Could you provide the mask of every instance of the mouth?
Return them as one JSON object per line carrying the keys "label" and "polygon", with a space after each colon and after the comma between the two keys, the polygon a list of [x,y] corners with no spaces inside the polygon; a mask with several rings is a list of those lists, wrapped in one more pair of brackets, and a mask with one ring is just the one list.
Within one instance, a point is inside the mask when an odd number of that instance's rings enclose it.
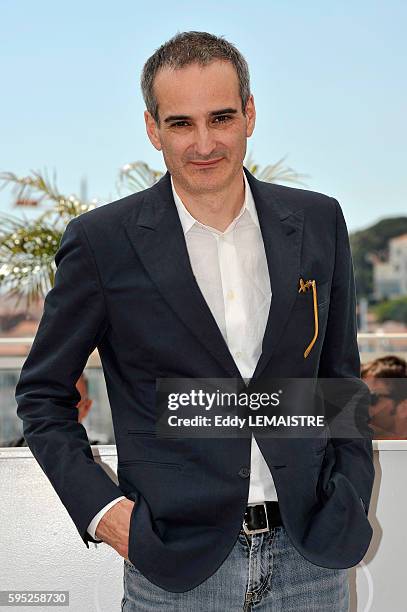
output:
{"label": "mouth", "polygon": [[212,167],[219,163],[224,158],[219,158],[219,159],[207,161],[208,162],[193,162],[195,161],[189,162],[192,164],[197,167],[205,168],[210,167]]}

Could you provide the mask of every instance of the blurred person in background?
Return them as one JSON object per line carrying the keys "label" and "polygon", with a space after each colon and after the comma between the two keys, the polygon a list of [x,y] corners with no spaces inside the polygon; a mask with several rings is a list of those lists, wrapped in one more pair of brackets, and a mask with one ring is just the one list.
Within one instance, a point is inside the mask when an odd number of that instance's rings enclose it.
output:
{"label": "blurred person in background", "polygon": [[407,439],[407,362],[403,359],[394,355],[387,355],[362,365],[361,370],[361,377],[371,390],[370,427],[375,433],[375,439]]}
{"label": "blurred person in background", "polygon": [[[77,404],[78,414],[78,422],[82,423],[88,414],[93,404],[93,399],[90,398],[88,394],[89,388],[89,384],[87,376],[83,372],[77,382],[76,387],[80,394],[81,398]],[[9,442],[2,443],[2,447],[20,447],[27,446],[27,443],[23,435]],[[99,444],[99,440],[89,440],[90,444]]]}
{"label": "blurred person in background", "polygon": [[78,421],[81,422],[85,419],[89,412],[93,402],[93,400],[89,398],[89,383],[88,379],[84,373],[83,373],[77,381],[76,386],[81,396],[81,400],[77,403],[78,413]]}

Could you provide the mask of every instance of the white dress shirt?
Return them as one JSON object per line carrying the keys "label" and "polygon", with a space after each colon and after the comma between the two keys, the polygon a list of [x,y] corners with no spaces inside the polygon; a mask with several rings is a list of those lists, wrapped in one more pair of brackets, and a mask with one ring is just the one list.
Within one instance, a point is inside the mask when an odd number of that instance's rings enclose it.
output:
{"label": "white dress shirt", "polygon": [[[192,269],[199,287],[211,311],[240,372],[244,379],[251,379],[262,350],[262,343],[271,301],[271,291],[269,274],[262,236],[254,200],[245,174],[242,170],[245,187],[245,199],[241,210],[223,233],[196,220],[185,207],[176,191],[171,176],[171,182],[174,199],[183,230]],[[252,433],[251,463],[248,504],[260,503],[266,500],[277,501],[277,495],[272,475]],[[88,528],[90,535],[96,539],[95,533],[97,524],[108,509],[125,496],[112,501],[95,516]]]}

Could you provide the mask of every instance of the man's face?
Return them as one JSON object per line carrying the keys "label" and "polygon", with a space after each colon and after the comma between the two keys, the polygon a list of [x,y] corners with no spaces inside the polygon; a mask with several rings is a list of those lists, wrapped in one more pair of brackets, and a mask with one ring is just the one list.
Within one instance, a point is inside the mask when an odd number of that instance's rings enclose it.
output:
{"label": "man's face", "polygon": [[369,407],[369,414],[372,420],[371,423],[372,428],[376,427],[382,430],[390,433],[394,433],[394,415],[396,406],[396,402],[391,396],[391,389],[389,384],[384,379],[367,376],[363,380],[368,386],[371,392],[377,394],[377,402]]}
{"label": "man's face", "polygon": [[148,111],[144,113],[148,135],[155,148],[163,152],[165,163],[175,182],[190,194],[215,193],[225,189],[242,170],[242,166],[246,151],[246,139],[253,133],[255,122],[255,110],[253,96],[250,97],[246,106],[246,116],[243,115],[237,75],[235,68],[229,61],[215,61],[205,67],[193,64],[177,70],[163,69],[157,73],[154,83],[154,89],[158,104],[160,123],[159,128]]}

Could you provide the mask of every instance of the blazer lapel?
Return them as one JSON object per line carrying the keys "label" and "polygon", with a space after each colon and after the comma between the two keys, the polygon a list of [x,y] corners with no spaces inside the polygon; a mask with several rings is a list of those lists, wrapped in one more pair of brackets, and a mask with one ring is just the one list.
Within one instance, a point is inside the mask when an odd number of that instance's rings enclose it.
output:
{"label": "blazer lapel", "polygon": [[242,378],[227,345],[195,278],[190,262],[184,235],[172,193],[170,175],[168,171],[152,188],[145,192],[145,197],[140,209],[134,210],[130,216],[124,220],[124,226],[134,249],[150,277],[163,297],[181,320],[220,364],[230,377]]}
{"label": "blazer lapel", "polygon": [[277,346],[290,315],[290,310],[293,305],[297,295],[300,272],[304,214],[303,210],[291,210],[283,201],[278,198],[272,185],[257,180],[248,170],[244,168],[255,202],[263,239],[269,271],[272,295],[270,308],[262,346],[262,352],[251,380],[253,383],[260,377]]}

